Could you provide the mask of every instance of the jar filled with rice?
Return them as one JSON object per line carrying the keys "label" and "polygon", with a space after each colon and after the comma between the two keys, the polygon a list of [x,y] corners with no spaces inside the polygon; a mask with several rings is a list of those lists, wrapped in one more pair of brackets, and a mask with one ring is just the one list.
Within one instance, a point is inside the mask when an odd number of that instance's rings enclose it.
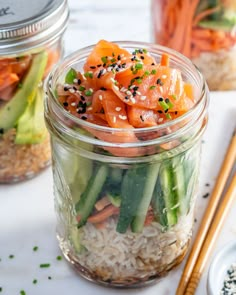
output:
{"label": "jar filled with rice", "polygon": [[62,37],[65,30],[68,19],[68,8],[66,0],[53,0],[31,1],[30,6],[28,0],[20,0],[11,1],[5,0],[1,8],[0,15],[1,22],[0,31],[0,183],[12,183],[24,180],[33,177],[43,169],[49,165],[51,156],[50,151],[49,136],[44,122],[43,105],[43,98],[42,83],[54,64],[61,58],[63,51]]}
{"label": "jar filled with rice", "polygon": [[159,44],[167,46],[180,52],[190,58],[200,70],[206,78],[210,90],[236,90],[236,0],[152,0],[152,10],[153,30],[155,42]]}
{"label": "jar filled with rice", "polygon": [[160,279],[181,262],[186,253],[192,233],[193,215],[199,171],[201,137],[205,129],[207,121],[208,90],[202,75],[188,59],[172,50],[150,44],[128,42],[112,43],[101,39],[96,45],[79,50],[60,63],[50,75],[45,86],[46,95],[45,106],[46,123],[51,136],[54,184],[55,206],[57,217],[57,234],[63,254],[81,275],[88,279],[104,285],[118,287],[141,286]]}

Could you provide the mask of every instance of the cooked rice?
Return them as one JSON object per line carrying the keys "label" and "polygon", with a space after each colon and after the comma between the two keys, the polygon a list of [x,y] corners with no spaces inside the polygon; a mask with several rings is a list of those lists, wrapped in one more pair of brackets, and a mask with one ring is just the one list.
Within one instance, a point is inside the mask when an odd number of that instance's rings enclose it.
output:
{"label": "cooked rice", "polygon": [[133,233],[129,230],[124,234],[116,233],[117,217],[111,217],[105,228],[101,229],[97,229],[93,224],[88,223],[81,229],[81,244],[87,249],[77,256],[79,263],[95,276],[104,281],[111,281],[116,282],[125,281],[133,279],[143,279],[158,275],[165,272],[178,262],[178,258],[184,254],[192,233],[192,213],[185,217],[181,217],[177,225],[174,226],[165,232],[162,231],[161,225],[155,222],[148,226],[144,227],[142,234]]}
{"label": "cooked rice", "polygon": [[230,51],[222,50],[215,52],[207,52],[201,53],[199,57],[193,59],[193,61],[202,73],[204,76],[208,84],[210,90],[232,90],[236,89],[236,48],[232,48]]}
{"label": "cooked rice", "polygon": [[16,182],[27,179],[31,178],[39,172],[50,164],[50,146],[49,135],[47,135],[44,141],[38,144],[15,144],[14,141],[15,141],[16,129],[11,129],[4,134],[2,138],[0,138],[0,183],[7,183]]}

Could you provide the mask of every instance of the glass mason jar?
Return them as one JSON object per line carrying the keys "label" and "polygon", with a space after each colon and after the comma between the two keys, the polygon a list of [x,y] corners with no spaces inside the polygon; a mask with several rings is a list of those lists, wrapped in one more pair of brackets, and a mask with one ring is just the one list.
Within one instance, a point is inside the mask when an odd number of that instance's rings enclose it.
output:
{"label": "glass mason jar", "polygon": [[[133,130],[111,128],[93,124],[73,116],[62,107],[55,95],[56,86],[63,82],[66,74],[70,68],[82,71],[83,65],[93,46],[82,49],[69,56],[52,71],[45,85],[46,96],[45,105],[45,114],[46,124],[51,136],[55,202],[55,208],[57,216],[57,235],[62,252],[83,277],[101,284],[118,287],[125,287],[141,285],[154,281],[163,276],[182,261],[186,253],[192,233],[194,204],[197,190],[201,144],[201,137],[205,129],[207,121],[208,89],[201,74],[189,60],[180,54],[170,49],[145,43],[131,42],[117,42],[120,46],[132,52],[137,48],[146,48],[158,62],[165,51],[170,57],[170,65],[182,71],[183,79],[193,85],[195,94],[198,99],[194,108],[178,118],[158,126],[147,128],[137,128]],[[139,141],[126,141],[121,139],[130,132],[134,132]],[[91,134],[98,134],[99,139]]]}
{"label": "glass mason jar", "polygon": [[45,0],[32,3],[29,5],[28,0],[14,1],[5,0],[4,6],[1,10],[0,43],[0,183],[9,183],[16,182],[33,177],[44,168],[49,165],[51,156],[50,149],[49,136],[44,122],[43,107],[43,97],[42,82],[53,66],[61,57],[63,53],[63,48],[62,37],[65,30],[68,19],[68,8],[66,0]]}
{"label": "glass mason jar", "polygon": [[199,1],[169,0],[152,0],[152,17],[154,38],[156,43],[172,48],[191,58],[203,74],[208,84],[210,90],[236,90],[236,32],[235,28],[236,24],[236,0],[223,0],[213,1],[203,0]]}

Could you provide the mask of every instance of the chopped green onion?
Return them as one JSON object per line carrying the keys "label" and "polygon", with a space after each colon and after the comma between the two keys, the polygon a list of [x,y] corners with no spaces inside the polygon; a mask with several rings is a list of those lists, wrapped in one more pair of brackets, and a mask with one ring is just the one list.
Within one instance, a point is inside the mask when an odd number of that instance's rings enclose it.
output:
{"label": "chopped green onion", "polygon": [[134,74],[134,75],[138,73],[138,70],[136,69],[131,72]]}
{"label": "chopped green onion", "polygon": [[85,93],[86,96],[91,96],[93,92],[90,90],[86,90]]}
{"label": "chopped green onion", "polygon": [[112,58],[111,61],[113,63],[117,60],[114,58]]}
{"label": "chopped green onion", "polygon": [[11,254],[10,256],[9,254],[9,258],[12,259],[14,258],[14,255]]}
{"label": "chopped green onion", "polygon": [[164,111],[168,110],[169,109],[168,104],[164,101],[159,101],[160,106],[162,107]]}
{"label": "chopped green onion", "polygon": [[88,107],[92,105],[92,102],[86,102],[86,104]]}
{"label": "chopped green onion", "polygon": [[50,264],[48,263],[44,263],[46,264],[40,264],[40,268],[46,268],[50,267]]}
{"label": "chopped green onion", "polygon": [[154,86],[153,84],[152,87],[151,85],[149,89],[152,90],[156,88],[155,84]]}
{"label": "chopped green onion", "polygon": [[65,79],[65,83],[71,84],[75,83],[74,82],[73,83],[74,79],[76,79],[77,75],[77,73],[75,69],[71,68],[67,73]]}
{"label": "chopped green onion", "polygon": [[101,58],[102,61],[105,65],[107,62],[107,57],[105,56]]}
{"label": "chopped green onion", "polygon": [[172,102],[169,101],[167,104],[169,108],[169,109],[173,108],[174,104],[173,106]]}
{"label": "chopped green onion", "polygon": [[143,64],[141,63],[136,63],[135,65],[135,69],[138,70],[142,69],[143,68]]}
{"label": "chopped green onion", "polygon": [[143,49],[143,51],[146,55],[147,54],[147,50],[145,49]]}
{"label": "chopped green onion", "polygon": [[38,246],[34,246],[33,249],[33,251],[37,251],[38,250]]}
{"label": "chopped green onion", "polygon": [[171,119],[172,118],[170,114],[171,113],[166,113],[168,114],[165,114],[167,119]]}
{"label": "chopped green onion", "polygon": [[141,84],[142,83],[142,79],[140,78],[135,80],[138,82],[136,83]]}
{"label": "chopped green onion", "polygon": [[112,56],[115,57],[115,53],[113,52],[112,51]]}
{"label": "chopped green onion", "polygon": [[150,74],[150,72],[149,71],[145,71],[144,74],[144,76],[149,76]]}
{"label": "chopped green onion", "polygon": [[151,72],[151,74],[155,75],[157,73],[156,69],[153,69]]}
{"label": "chopped green onion", "polygon": [[37,279],[34,279],[33,282],[33,284],[37,284]]}
{"label": "chopped green onion", "polygon": [[63,259],[62,258],[61,256],[57,256],[57,260],[59,261]]}
{"label": "chopped green onion", "polygon": [[177,99],[176,95],[173,94],[172,97],[175,101]]}
{"label": "chopped green onion", "polygon": [[26,292],[23,290],[21,290],[20,293],[20,295],[26,295]]}
{"label": "chopped green onion", "polygon": [[87,79],[88,77],[92,79],[93,77],[93,73],[91,72],[85,72],[84,75]]}
{"label": "chopped green onion", "polygon": [[79,86],[79,91],[84,91],[86,88],[83,86]]}

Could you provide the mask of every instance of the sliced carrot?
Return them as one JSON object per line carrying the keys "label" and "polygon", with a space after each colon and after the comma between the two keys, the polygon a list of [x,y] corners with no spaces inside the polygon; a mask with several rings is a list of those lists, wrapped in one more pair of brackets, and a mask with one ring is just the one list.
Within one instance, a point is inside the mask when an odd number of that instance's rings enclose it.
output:
{"label": "sliced carrot", "polygon": [[92,215],[88,218],[88,222],[93,223],[100,223],[104,221],[110,217],[114,215],[118,215],[119,213],[119,208],[111,204],[111,205],[106,206],[104,209]]}
{"label": "sliced carrot", "polygon": [[161,66],[169,67],[169,55],[165,53],[163,55],[162,53],[161,61],[160,62]]}
{"label": "sliced carrot", "polygon": [[104,196],[106,197],[104,197],[96,202],[95,206],[96,210],[100,211],[102,210],[107,206],[111,204],[110,199],[109,201],[108,197]]}

